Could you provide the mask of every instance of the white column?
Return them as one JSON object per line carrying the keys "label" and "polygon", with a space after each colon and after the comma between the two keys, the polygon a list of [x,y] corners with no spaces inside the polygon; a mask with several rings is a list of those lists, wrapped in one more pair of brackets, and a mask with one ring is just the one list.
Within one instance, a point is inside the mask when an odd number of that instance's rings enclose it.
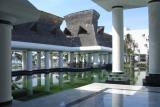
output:
{"label": "white column", "polygon": [[0,103],[7,102],[12,100],[11,89],[11,32],[13,27],[11,26],[13,25],[5,24],[0,23],[0,53],[1,51],[0,56]]}
{"label": "white column", "polygon": [[[70,65],[71,63],[70,67],[73,67],[74,59],[74,52],[70,52]],[[75,77],[74,73],[70,72],[69,75],[70,73],[70,82],[74,82],[75,81]]]}
{"label": "white column", "polygon": [[68,52],[68,61],[67,61],[69,65],[70,63],[70,55],[71,57],[70,52]]}
{"label": "white column", "polygon": [[71,66],[69,67],[73,67],[74,61],[74,52],[70,52],[70,62]]}
{"label": "white column", "polygon": [[160,62],[160,1],[156,1],[152,0],[153,1],[148,3],[149,17],[149,74],[160,74],[160,66],[159,68]]}
{"label": "white column", "polygon": [[[39,52],[41,51],[37,52],[37,69],[41,69],[41,52]],[[41,74],[38,74],[37,77],[37,85],[40,86],[41,84]]]}
{"label": "white column", "polygon": [[94,56],[94,53],[91,53],[91,64],[93,64],[94,57],[93,59]]}
{"label": "white column", "polygon": [[108,64],[108,54],[105,54],[104,60],[105,64]]}
{"label": "white column", "polygon": [[108,53],[108,63],[111,64],[112,64],[112,53]]}
{"label": "white column", "polygon": [[113,31],[112,34],[113,32],[112,36],[113,34],[112,39],[112,56],[113,62],[112,66],[113,72],[122,72],[124,68],[124,64],[123,66],[124,60],[124,45],[123,34],[124,36],[123,29],[123,7],[119,6],[114,6],[112,9],[112,24],[113,22],[112,31]]}
{"label": "white column", "polygon": [[99,65],[99,54],[97,53],[93,53],[93,66],[96,67]]}
{"label": "white column", "polygon": [[[26,51],[22,51],[22,70],[26,70],[27,68],[27,55]],[[23,76],[23,88],[26,88],[27,82],[27,77],[25,76]]]}
{"label": "white column", "polygon": [[86,67],[85,66],[85,54],[83,52],[82,57],[82,68]]}
{"label": "white column", "polygon": [[27,66],[26,67],[27,63],[26,64],[27,61],[27,56],[26,51],[22,51],[22,70],[26,70]]}
{"label": "white column", "polygon": [[[63,68],[63,52],[59,52],[58,55],[59,53],[59,63],[58,61],[59,68]],[[63,72],[59,72],[59,84],[60,88],[63,88]]]}
{"label": "white column", "polygon": [[92,62],[92,58],[91,53],[88,53],[88,63],[87,61],[88,65],[89,66],[90,66]]}
{"label": "white column", "polygon": [[103,63],[103,56],[104,55],[100,54],[100,64],[102,67]]}
{"label": "white column", "polygon": [[53,68],[54,68],[54,64],[53,55],[54,54],[50,53],[50,57],[51,63],[50,67]]}
{"label": "white column", "polygon": [[79,67],[80,58],[79,57],[79,52],[77,52],[76,55],[76,67]]}
{"label": "white column", "polygon": [[[53,53],[51,51],[50,56],[51,63],[50,67],[53,68],[54,68],[54,62],[53,57]],[[53,74],[55,73],[51,73],[50,76],[50,83],[52,87],[53,85]]]}
{"label": "white column", "polygon": [[[27,51],[27,69],[28,71],[32,71],[32,65],[33,67],[32,62],[33,58],[32,57],[32,51],[28,50],[30,51]],[[27,76],[27,87],[28,93],[29,95],[33,95],[33,91],[32,82],[32,76]]]}
{"label": "white column", "polygon": [[59,59],[58,66],[59,64],[59,68],[63,68],[63,52],[59,52],[58,55]]}
{"label": "white column", "polygon": [[79,55],[80,54],[76,53],[76,63],[79,63]]}
{"label": "white column", "polygon": [[105,55],[104,53],[102,57],[103,58],[102,61],[104,65],[105,63]]}
{"label": "white column", "polygon": [[41,52],[39,52],[41,51],[37,52],[37,69],[41,69]]}
{"label": "white column", "polygon": [[[45,69],[49,69],[50,67],[50,53],[47,51],[45,51]],[[45,91],[50,91],[50,82],[49,73],[46,73],[45,76]]]}

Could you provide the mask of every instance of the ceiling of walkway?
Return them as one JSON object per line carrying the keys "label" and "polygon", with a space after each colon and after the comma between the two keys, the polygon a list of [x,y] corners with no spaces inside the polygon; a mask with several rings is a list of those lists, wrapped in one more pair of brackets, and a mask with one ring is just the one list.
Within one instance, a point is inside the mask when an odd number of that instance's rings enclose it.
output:
{"label": "ceiling of walkway", "polygon": [[93,1],[99,5],[103,8],[108,11],[111,11],[113,6],[123,6],[125,10],[126,9],[129,9],[143,7],[147,6],[147,4],[149,0],[91,0]]}
{"label": "ceiling of walkway", "polygon": [[6,20],[12,22],[14,24],[18,24],[34,21],[38,19],[39,17],[39,10],[36,9],[31,3],[26,0],[0,0],[0,15],[1,13],[0,18],[2,20]]}

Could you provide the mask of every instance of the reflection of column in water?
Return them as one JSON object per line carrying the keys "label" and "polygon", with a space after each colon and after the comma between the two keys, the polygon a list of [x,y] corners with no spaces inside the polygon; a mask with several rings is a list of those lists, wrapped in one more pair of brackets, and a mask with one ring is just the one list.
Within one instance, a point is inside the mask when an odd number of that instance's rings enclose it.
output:
{"label": "reflection of column in water", "polygon": [[[148,101],[145,102],[148,102],[149,104],[148,104],[149,106],[148,107],[160,107],[159,105],[160,105],[159,101],[160,101],[160,97],[159,97],[159,94],[156,93],[148,92]],[[149,90],[150,91],[150,90]],[[145,100],[144,101],[145,101]]]}
{"label": "reflection of column in water", "polygon": [[101,70],[101,74],[100,79],[103,80],[104,74],[104,70]]}
{"label": "reflection of column in water", "polygon": [[121,94],[112,94],[112,107],[123,107],[123,95]]}
{"label": "reflection of column in water", "polygon": [[93,82],[99,82],[99,78],[96,72],[93,76]]}

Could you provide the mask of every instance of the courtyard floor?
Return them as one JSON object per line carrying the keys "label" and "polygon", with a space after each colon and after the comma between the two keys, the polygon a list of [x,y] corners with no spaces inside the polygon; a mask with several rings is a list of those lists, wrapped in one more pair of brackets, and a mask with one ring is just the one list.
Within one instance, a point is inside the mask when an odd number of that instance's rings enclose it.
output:
{"label": "courtyard floor", "polygon": [[121,85],[112,84],[98,83],[93,83],[88,85],[73,89],[68,90],[51,95],[46,96],[39,98],[27,101],[23,101],[13,100],[13,102],[11,106],[3,106],[6,107],[159,107],[160,103],[160,87],[145,87],[141,86]]}

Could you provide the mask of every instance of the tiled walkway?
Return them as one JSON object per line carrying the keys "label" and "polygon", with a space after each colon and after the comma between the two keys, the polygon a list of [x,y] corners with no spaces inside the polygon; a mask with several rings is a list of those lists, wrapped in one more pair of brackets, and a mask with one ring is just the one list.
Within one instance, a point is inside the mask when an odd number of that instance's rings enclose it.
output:
{"label": "tiled walkway", "polygon": [[144,87],[140,86],[120,85],[108,84],[98,83],[94,83],[89,85],[74,89],[65,91],[55,94],[40,98],[24,102],[20,101],[13,101],[13,103],[11,107],[160,107],[160,87]]}

